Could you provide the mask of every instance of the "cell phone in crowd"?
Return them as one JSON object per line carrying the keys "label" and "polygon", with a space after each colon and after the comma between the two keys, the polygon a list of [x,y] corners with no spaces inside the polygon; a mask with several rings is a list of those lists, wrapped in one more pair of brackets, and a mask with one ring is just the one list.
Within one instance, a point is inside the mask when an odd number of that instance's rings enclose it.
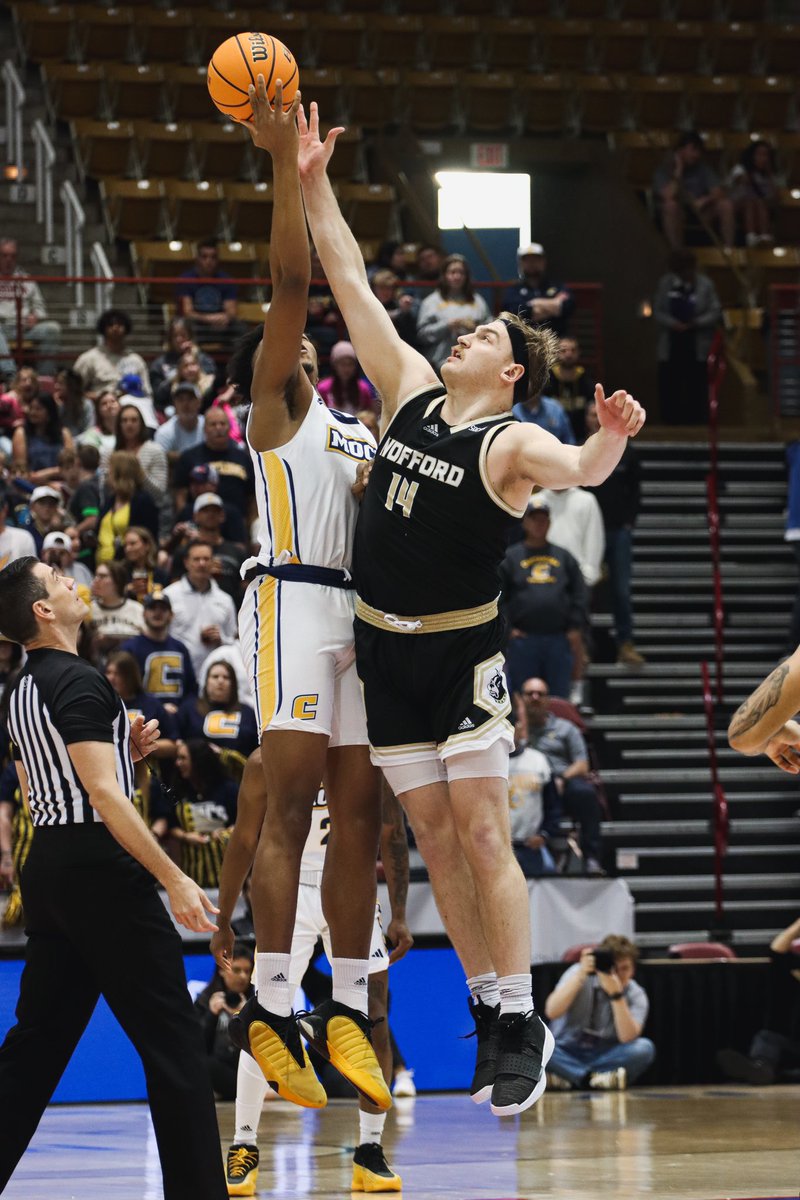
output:
{"label": "cell phone in crowd", "polygon": [[605,973],[610,973],[614,967],[614,957],[611,951],[604,949],[595,949],[594,955],[596,970]]}

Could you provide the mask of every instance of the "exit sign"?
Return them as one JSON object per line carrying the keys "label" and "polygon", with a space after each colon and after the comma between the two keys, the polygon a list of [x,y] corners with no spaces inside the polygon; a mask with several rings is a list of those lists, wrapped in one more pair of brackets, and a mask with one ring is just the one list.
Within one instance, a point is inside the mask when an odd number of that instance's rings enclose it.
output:
{"label": "exit sign", "polygon": [[473,143],[470,148],[471,167],[479,169],[505,169],[508,165],[508,145],[504,143]]}

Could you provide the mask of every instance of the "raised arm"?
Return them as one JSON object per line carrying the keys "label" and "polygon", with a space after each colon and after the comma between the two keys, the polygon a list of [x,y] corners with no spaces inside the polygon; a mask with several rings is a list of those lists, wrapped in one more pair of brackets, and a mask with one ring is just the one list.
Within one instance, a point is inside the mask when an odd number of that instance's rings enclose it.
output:
{"label": "raised arm", "polygon": [[800,773],[800,724],[793,719],[800,709],[800,647],[790,657],[773,670],[736,711],[729,725],[728,740],[732,748],[746,755],[766,753],[777,766],[791,774]]}
{"label": "raised arm", "polygon": [[340,210],[326,170],[341,128],[331,129],[323,143],[319,136],[319,117],[316,103],[312,103],[307,124],[302,106],[298,115],[300,135],[299,169],[307,216],[313,240],[362,368],[383,399],[383,419],[388,420],[405,397],[420,387],[438,383],[438,378],[427,360],[400,338],[389,316],[370,288],[360,249]]}
{"label": "raised arm", "polygon": [[306,321],[311,266],[308,240],[298,173],[298,142],[297,119],[300,97],[298,92],[289,111],[284,113],[282,105],[282,82],[277,80],[274,108],[267,98],[264,77],[259,74],[256,87],[248,89],[255,120],[249,129],[255,146],[269,152],[273,161],[274,198],[269,263],[273,283],[272,300],[265,320],[262,345],[257,351],[251,387],[252,409],[249,428],[250,443],[256,450],[269,450],[288,441],[304,418],[313,398],[312,384],[300,366],[301,341]]}

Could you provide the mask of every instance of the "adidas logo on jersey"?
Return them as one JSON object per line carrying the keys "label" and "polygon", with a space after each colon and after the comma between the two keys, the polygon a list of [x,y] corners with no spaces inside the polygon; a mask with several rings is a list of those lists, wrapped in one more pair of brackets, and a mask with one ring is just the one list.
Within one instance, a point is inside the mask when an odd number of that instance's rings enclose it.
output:
{"label": "adidas logo on jersey", "polygon": [[471,730],[475,728],[474,723],[469,717],[465,717],[458,726],[458,731],[466,731]]}
{"label": "adidas logo on jersey", "polygon": [[287,982],[285,975],[281,972],[271,978],[271,982]]}
{"label": "adidas logo on jersey", "polygon": [[439,428],[437,424],[429,424],[423,426],[423,432],[427,433],[434,437],[439,437]]}

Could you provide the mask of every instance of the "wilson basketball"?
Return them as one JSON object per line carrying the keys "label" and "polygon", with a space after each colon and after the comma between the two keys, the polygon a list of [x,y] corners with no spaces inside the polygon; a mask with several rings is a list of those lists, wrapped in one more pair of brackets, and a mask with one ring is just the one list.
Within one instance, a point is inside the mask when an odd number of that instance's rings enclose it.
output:
{"label": "wilson basketball", "polygon": [[255,32],[242,32],[228,39],[215,50],[208,67],[207,84],[211,99],[219,111],[239,122],[249,121],[253,117],[247,87],[255,85],[259,73],[264,76],[268,98],[274,103],[276,81],[281,80],[283,84],[283,107],[288,111],[299,85],[299,70],[293,55],[282,42],[268,34]]}

